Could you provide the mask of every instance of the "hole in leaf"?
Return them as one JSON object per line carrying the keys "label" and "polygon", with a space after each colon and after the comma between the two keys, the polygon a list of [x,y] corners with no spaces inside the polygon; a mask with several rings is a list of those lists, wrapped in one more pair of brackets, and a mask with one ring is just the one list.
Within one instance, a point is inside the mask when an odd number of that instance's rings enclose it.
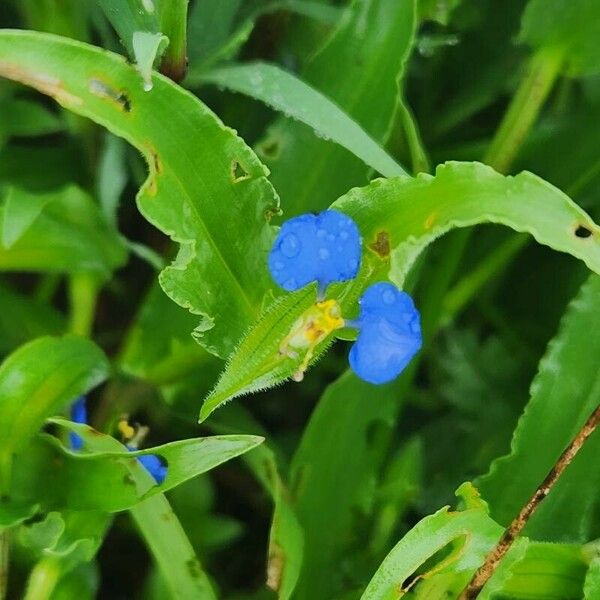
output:
{"label": "hole in leaf", "polygon": [[431,577],[456,561],[463,553],[468,537],[467,535],[459,535],[447,544],[440,548],[424,562],[419,566],[417,570],[404,581],[401,586],[401,591],[405,593],[409,591],[423,579],[427,579]]}
{"label": "hole in leaf", "polygon": [[233,183],[238,183],[242,181],[246,180],[250,178],[250,174],[243,166],[239,161],[235,160],[231,162],[231,175]]}
{"label": "hole in leaf", "polygon": [[258,146],[259,152],[267,159],[274,160],[278,159],[281,153],[281,146],[280,141],[274,138],[270,138]]}
{"label": "hole in leaf", "polygon": [[131,112],[131,102],[127,94],[123,91],[116,90],[110,86],[98,79],[90,79],[88,88],[91,93],[99,97],[111,100],[119,105],[121,109],[127,112]]}
{"label": "hole in leaf", "polygon": [[588,238],[592,235],[592,231],[587,227],[583,225],[578,225],[575,230],[575,236],[582,239]]}

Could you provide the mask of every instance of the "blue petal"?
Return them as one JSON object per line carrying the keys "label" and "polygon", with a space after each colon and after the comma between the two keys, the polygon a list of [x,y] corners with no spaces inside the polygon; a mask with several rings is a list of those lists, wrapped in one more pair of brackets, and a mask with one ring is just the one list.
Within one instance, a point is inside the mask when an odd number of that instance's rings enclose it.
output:
{"label": "blue petal", "polygon": [[[71,420],[76,423],[87,424],[87,415],[86,400],[84,396],[80,396],[71,406]],[[70,433],[70,445],[73,450],[80,450],[83,446],[83,440],[77,433]]]}
{"label": "blue petal", "polygon": [[421,347],[422,341],[419,313],[409,295],[389,283],[378,283],[369,287],[361,298],[359,321],[361,328],[357,339],[350,352],[349,358],[350,366],[357,375],[364,380],[376,384],[382,384],[393,380],[401,373]]}
{"label": "blue petal", "polygon": [[314,281],[318,282],[320,289],[331,283],[345,281],[355,278],[359,270],[361,255],[361,242],[359,230],[353,220],[346,215],[334,210],[327,210],[317,215],[307,214],[290,219],[284,223],[275,241],[268,260],[269,268],[274,279],[286,291],[295,291]]}
{"label": "blue petal", "polygon": [[166,478],[168,467],[162,463],[158,456],[152,454],[137,456],[138,460],[153,477],[157,484],[161,484]]}

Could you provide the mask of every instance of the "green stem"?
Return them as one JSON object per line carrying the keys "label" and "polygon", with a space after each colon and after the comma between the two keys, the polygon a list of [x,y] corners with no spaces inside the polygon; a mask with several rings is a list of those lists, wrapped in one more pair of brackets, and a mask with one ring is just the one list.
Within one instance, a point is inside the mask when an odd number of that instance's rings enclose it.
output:
{"label": "green stem", "polygon": [[190,543],[180,523],[164,495],[159,494],[142,501],[129,511],[141,533],[161,573],[163,580],[170,591],[173,599],[185,600],[191,598],[199,600],[217,600],[206,573],[202,568]]}
{"label": "green stem", "polygon": [[54,273],[48,273],[42,276],[34,292],[34,296],[37,301],[44,303],[51,303],[51,302],[55,295],[61,282],[61,275]]}
{"label": "green stem", "polygon": [[[486,163],[502,173],[509,170],[520,148],[536,119],[559,73],[563,60],[562,55],[543,51],[536,54],[531,58],[528,71],[519,86],[501,122],[484,159]],[[457,303],[465,304],[469,298],[469,294],[481,288],[486,279],[480,270],[470,281],[459,283],[452,293],[453,297],[439,305],[440,310],[437,320],[432,314],[431,321],[439,325],[444,309],[456,313],[460,307]],[[463,253],[472,234],[471,228],[458,231],[456,236],[461,238],[454,243],[463,248],[453,260],[451,272],[444,266],[433,279],[444,278],[448,283],[452,280],[460,264]],[[490,257],[490,263],[498,262],[502,264],[504,249],[499,256]],[[487,270],[487,277],[493,274],[488,265],[481,268]],[[513,247],[512,243],[508,243],[508,254]],[[468,291],[470,285],[472,290]]]}
{"label": "green stem", "polygon": [[540,51],[531,58],[527,74],[522,80],[487,151],[484,161],[501,173],[508,172],[522,144],[539,114],[558,75],[563,62],[562,54]]}
{"label": "green stem", "polygon": [[525,247],[529,240],[529,236],[524,234],[510,236],[499,246],[481,261],[470,273],[463,278],[448,292],[444,298],[442,324],[446,323],[451,320],[475,297],[491,278],[499,274],[521,249]]}
{"label": "green stem", "polygon": [[59,562],[53,557],[44,557],[35,565],[30,574],[24,598],[24,600],[49,600],[52,596],[54,589],[61,575],[61,570]]}
{"label": "green stem", "polygon": [[82,273],[71,275],[69,282],[69,293],[71,308],[69,331],[78,335],[89,337],[91,333],[96,306],[97,296],[99,287],[97,277],[90,274]]}
{"label": "green stem", "polygon": [[414,115],[404,99],[401,99],[399,108],[401,121],[408,145],[411,157],[411,162],[413,174],[424,172],[429,174],[430,170],[430,165]]}
{"label": "green stem", "polygon": [[162,59],[160,67],[160,72],[177,82],[181,82],[185,77],[187,69],[187,10],[189,0],[164,0],[161,9],[161,23],[160,21],[161,32],[169,38],[169,42]]}
{"label": "green stem", "polygon": [[167,385],[173,383],[194,372],[200,367],[204,365],[212,359],[211,355],[198,351],[200,350],[195,348],[188,351],[175,354],[154,365],[149,371],[146,376],[146,380],[156,386]]}

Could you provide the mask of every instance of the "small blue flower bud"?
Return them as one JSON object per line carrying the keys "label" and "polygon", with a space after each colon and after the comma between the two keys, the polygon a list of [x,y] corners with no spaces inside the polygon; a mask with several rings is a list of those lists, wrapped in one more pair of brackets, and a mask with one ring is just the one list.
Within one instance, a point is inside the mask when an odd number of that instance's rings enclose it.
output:
{"label": "small blue flower bud", "polygon": [[286,291],[295,291],[314,281],[318,284],[321,293],[329,283],[346,281],[355,278],[359,269],[361,257],[361,243],[360,232],[352,219],[343,213],[333,210],[327,210],[317,215],[307,214],[290,219],[283,224],[270,253],[268,261],[270,271],[274,280]]}
{"label": "small blue flower bud", "polygon": [[409,295],[397,289],[393,284],[381,282],[370,286],[360,298],[360,313],[358,321],[360,329],[357,339],[350,351],[349,360],[351,368],[361,379],[374,384],[382,384],[393,380],[401,373],[421,347],[422,338],[419,313]]}
{"label": "small blue flower bud", "polygon": [[[83,424],[87,424],[87,415],[86,400],[84,396],[80,396],[71,406],[71,420],[76,423]],[[83,446],[83,439],[78,434],[71,432],[70,435],[70,445],[73,450],[80,450]]]}

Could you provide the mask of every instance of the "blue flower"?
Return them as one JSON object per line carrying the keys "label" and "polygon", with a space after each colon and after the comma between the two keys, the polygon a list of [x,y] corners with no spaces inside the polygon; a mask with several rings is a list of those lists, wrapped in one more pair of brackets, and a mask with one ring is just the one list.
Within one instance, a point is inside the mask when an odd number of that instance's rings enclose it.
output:
{"label": "blue flower", "polygon": [[343,213],[333,210],[327,210],[319,214],[306,214],[290,219],[283,224],[271,250],[268,261],[270,271],[274,280],[286,291],[295,291],[314,281],[318,283],[320,297],[330,283],[347,281],[354,278],[358,273],[361,256],[361,240],[359,231],[353,220]]}
{"label": "blue flower", "polygon": [[359,331],[358,337],[351,349],[349,356],[350,366],[361,379],[374,384],[381,384],[391,381],[401,373],[421,347],[422,338],[419,313],[409,295],[399,290],[391,283],[383,282],[372,285],[365,291],[360,300],[360,312],[357,324]]}
{"label": "blue flower", "polygon": [[[70,414],[71,412],[71,420],[76,423],[83,424],[87,424],[87,415],[86,400],[84,396],[81,396],[72,404]],[[83,446],[83,439],[78,434],[71,432],[70,435],[70,445],[73,450],[80,450]]]}
{"label": "blue flower", "polygon": [[[143,455],[137,457],[138,460],[152,476],[159,485],[165,480],[168,471],[168,467],[162,463],[158,456],[151,454]],[[135,448],[129,447],[127,448],[131,451],[135,451]]]}

